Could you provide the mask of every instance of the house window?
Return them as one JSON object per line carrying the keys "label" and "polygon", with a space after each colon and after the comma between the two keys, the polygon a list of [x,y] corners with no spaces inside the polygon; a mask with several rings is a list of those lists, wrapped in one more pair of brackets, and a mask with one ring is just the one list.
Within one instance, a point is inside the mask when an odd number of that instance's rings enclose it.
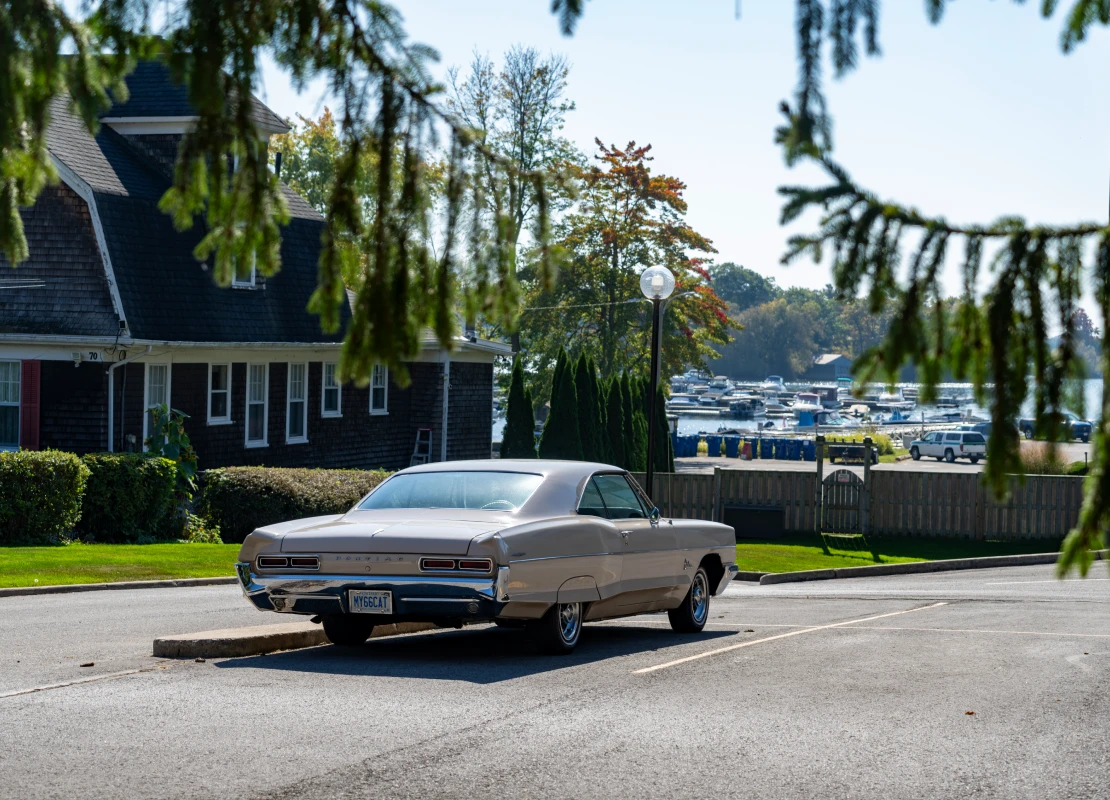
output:
{"label": "house window", "polygon": [[20,413],[20,379],[21,361],[0,361],[0,450],[18,449],[19,445]]}
{"label": "house window", "polygon": [[253,253],[249,258],[235,258],[235,271],[232,278],[232,287],[245,288],[253,288],[256,284],[256,258]]}
{"label": "house window", "polygon": [[267,445],[268,409],[268,364],[248,364],[247,370],[246,417],[246,435],[245,442],[247,447],[261,447]]}
{"label": "house window", "polygon": [[337,363],[324,363],[322,377],[322,394],[321,417],[342,417],[341,400],[341,391],[337,377]]}
{"label": "house window", "polygon": [[230,409],[230,364],[210,364],[209,372],[208,424],[226,424],[231,422]]}
{"label": "house window", "polygon": [[287,407],[287,426],[286,439],[287,443],[296,443],[307,442],[307,364],[288,364]]}
{"label": "house window", "polygon": [[375,365],[372,370],[370,390],[370,413],[376,415],[383,415],[388,413],[388,368],[381,365]]}
{"label": "house window", "polygon": [[146,410],[144,420],[143,443],[144,451],[146,448],[146,439],[153,433],[153,408],[163,405],[169,406],[170,400],[170,366],[166,364],[147,364],[145,368],[146,377],[145,384],[145,397],[144,406]]}

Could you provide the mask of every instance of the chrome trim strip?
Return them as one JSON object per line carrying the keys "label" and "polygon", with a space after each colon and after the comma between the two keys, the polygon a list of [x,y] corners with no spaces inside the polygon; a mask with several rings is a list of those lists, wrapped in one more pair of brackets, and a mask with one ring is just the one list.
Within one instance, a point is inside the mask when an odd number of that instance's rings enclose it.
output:
{"label": "chrome trim strip", "polygon": [[474,602],[473,598],[454,597],[450,598],[432,597],[407,597],[398,599],[404,602],[446,603],[467,603]]}
{"label": "chrome trim strip", "polygon": [[502,566],[498,568],[497,577],[494,586],[494,599],[500,602],[508,602],[509,598],[508,591],[510,575],[510,567],[506,566]]}
{"label": "chrome trim strip", "polygon": [[552,556],[510,560],[510,564],[517,563],[523,563],[548,560],[554,560],[572,558],[583,558],[603,556],[616,556],[624,554],[620,552],[603,552],[601,553],[588,553],[558,556]]}
{"label": "chrome trim strip", "polygon": [[318,575],[309,577],[303,574],[286,574],[262,576],[250,573],[250,586],[244,589],[248,595],[264,591],[287,595],[302,595],[362,587],[371,588],[378,587],[439,586],[473,592],[482,597],[493,599],[495,594],[495,581],[489,577],[468,579],[462,576],[452,578],[424,575]]}

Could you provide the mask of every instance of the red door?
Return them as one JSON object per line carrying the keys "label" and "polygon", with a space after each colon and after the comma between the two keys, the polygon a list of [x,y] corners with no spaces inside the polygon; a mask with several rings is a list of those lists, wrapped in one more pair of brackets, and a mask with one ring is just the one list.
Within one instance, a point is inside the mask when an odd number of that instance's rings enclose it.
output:
{"label": "red door", "polygon": [[20,443],[21,448],[27,450],[38,450],[40,446],[40,387],[41,361],[22,361],[20,404],[21,402]]}

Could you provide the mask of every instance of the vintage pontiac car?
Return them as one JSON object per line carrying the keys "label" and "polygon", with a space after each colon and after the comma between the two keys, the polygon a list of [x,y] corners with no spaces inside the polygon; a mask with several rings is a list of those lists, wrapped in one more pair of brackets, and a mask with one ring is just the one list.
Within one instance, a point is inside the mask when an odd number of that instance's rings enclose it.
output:
{"label": "vintage pontiac car", "polygon": [[364,643],[376,625],[405,621],[428,621],[447,626],[482,621],[531,629],[545,652],[568,653],[577,645],[583,622],[665,610],[675,631],[698,632],[705,626],[711,595],[721,593],[736,573],[734,529],[714,522],[664,519],[628,473],[604,464],[563,461],[485,460],[429,464],[402,470],[386,479],[346,514],[297,520],[258,528],[244,540],[236,568],[245,596],[259,609],[318,617],[333,644],[352,646]]}

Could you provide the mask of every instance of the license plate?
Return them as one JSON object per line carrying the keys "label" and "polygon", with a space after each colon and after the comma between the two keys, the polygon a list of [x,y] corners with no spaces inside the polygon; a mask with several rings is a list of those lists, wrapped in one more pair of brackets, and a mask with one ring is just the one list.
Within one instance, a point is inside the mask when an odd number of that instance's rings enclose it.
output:
{"label": "license plate", "polygon": [[392,592],[390,591],[350,590],[349,595],[349,608],[351,613],[386,614],[392,614]]}

